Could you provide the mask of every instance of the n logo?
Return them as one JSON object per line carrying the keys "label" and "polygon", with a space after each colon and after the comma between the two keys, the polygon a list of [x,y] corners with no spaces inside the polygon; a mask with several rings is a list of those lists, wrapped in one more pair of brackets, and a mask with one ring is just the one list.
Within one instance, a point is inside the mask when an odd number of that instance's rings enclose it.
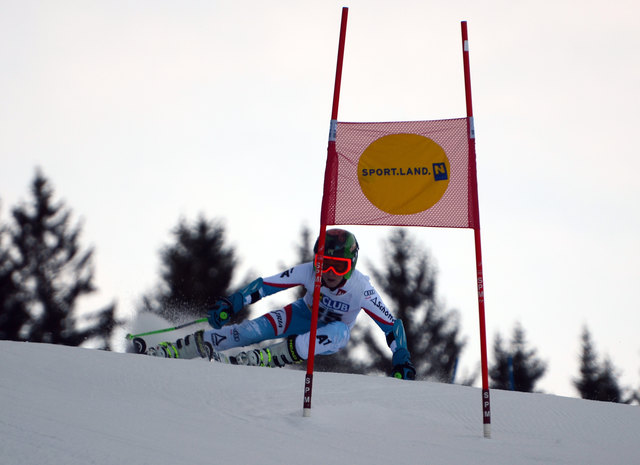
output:
{"label": "n logo", "polygon": [[445,163],[433,163],[434,180],[437,181],[441,181],[446,180],[448,179],[447,168]]}

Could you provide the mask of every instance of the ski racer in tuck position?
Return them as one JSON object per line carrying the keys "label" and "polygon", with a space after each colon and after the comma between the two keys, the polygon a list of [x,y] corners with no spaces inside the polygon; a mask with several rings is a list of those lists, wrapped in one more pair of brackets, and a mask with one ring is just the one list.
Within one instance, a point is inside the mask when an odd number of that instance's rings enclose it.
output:
{"label": "ski racer in tuck position", "polygon": [[[248,346],[272,339],[285,339],[268,347],[241,352],[235,356],[235,362],[244,365],[277,367],[300,362],[307,359],[308,354],[315,273],[315,262],[307,262],[268,278],[259,278],[226,298],[219,298],[208,314],[208,320],[213,329],[206,331],[202,330],[173,342],[165,342],[147,350],[147,354],[162,357],[191,359],[197,357],[210,358],[221,351]],[[315,354],[324,355],[336,353],[348,343],[351,329],[355,324],[358,315],[362,309],[368,314],[386,335],[387,343],[393,354],[391,376],[404,379],[415,379],[415,369],[412,363],[401,321],[394,318],[367,276],[355,269],[359,248],[355,235],[343,229],[331,229],[326,232],[322,279],[321,296],[319,307]],[[264,297],[300,285],[307,289],[305,296],[284,307],[238,324],[227,325],[231,316]],[[317,257],[318,241],[313,250]]]}

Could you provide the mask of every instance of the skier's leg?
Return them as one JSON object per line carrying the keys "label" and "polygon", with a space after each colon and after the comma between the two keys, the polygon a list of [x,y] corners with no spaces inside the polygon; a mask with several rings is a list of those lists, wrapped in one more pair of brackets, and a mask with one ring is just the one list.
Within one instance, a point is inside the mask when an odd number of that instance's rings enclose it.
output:
{"label": "skier's leg", "polygon": [[[350,337],[350,329],[344,322],[336,321],[320,327],[317,330],[316,338],[315,355],[329,355],[337,352],[346,346]],[[308,359],[308,354],[310,333],[306,332],[297,336],[295,342],[295,347],[298,354],[304,359]]]}
{"label": "skier's leg", "polygon": [[211,358],[211,348],[216,351],[223,351],[234,348],[247,346],[267,340],[303,333],[309,331],[310,319],[310,312],[303,300],[299,300],[282,308],[270,312],[252,320],[248,320],[238,324],[224,326],[220,329],[213,329],[205,331],[199,331],[175,342],[164,342],[155,347],[148,350],[148,354],[162,357],[179,358],[194,358],[199,356]]}
{"label": "skier's leg", "polygon": [[299,300],[280,309],[272,311],[252,320],[248,320],[238,324],[224,326],[220,329],[205,330],[204,337],[205,341],[211,344],[216,351],[223,351],[233,348],[247,346],[271,339],[286,337],[293,334],[299,334],[309,330],[309,316],[310,312],[303,300]]}
{"label": "skier's leg", "polygon": [[204,332],[204,340],[212,345],[215,351],[224,351],[231,348],[247,346],[253,344],[275,337],[272,328],[264,315],[260,317],[252,320],[248,320],[238,324],[224,326],[220,329],[213,329]]}
{"label": "skier's leg", "polygon": [[[264,348],[240,353],[237,357],[239,364],[258,366],[281,367],[287,364],[298,363],[308,358],[309,338],[311,333],[307,332],[302,334],[289,336],[286,340]],[[335,353],[347,345],[350,335],[350,328],[342,322],[333,322],[318,328],[316,336],[316,343],[315,354],[320,355],[326,355]]]}
{"label": "skier's leg", "polygon": [[[305,304],[303,299],[299,299],[289,306],[281,310],[284,312],[281,318],[285,324],[280,326],[274,325],[274,329],[278,328],[277,337],[294,337],[296,353],[303,359],[308,359],[308,353],[311,319],[312,317],[310,308]],[[315,355],[326,355],[336,353],[348,343],[350,336],[350,327],[341,321],[336,321],[326,324],[319,322],[316,334],[316,342]],[[278,321],[279,315],[273,315],[274,321]]]}

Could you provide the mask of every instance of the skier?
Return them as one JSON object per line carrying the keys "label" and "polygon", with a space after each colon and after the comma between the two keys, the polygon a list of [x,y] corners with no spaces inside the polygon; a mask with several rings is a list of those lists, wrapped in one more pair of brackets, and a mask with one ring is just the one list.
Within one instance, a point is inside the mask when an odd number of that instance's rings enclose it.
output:
{"label": "skier", "polygon": [[[219,352],[234,348],[243,347],[273,339],[285,339],[270,346],[238,353],[235,358],[236,362],[243,365],[277,367],[300,362],[307,359],[308,354],[315,273],[315,260],[294,267],[279,274],[266,278],[258,278],[245,287],[225,298],[219,298],[208,314],[208,320],[213,329],[206,331],[202,330],[173,342],[165,342],[147,350],[147,354],[162,357],[189,359],[199,357],[210,358]],[[387,343],[393,353],[391,376],[404,379],[415,379],[415,369],[412,364],[401,321],[394,318],[367,277],[355,268],[358,256],[359,246],[354,234],[342,229],[331,229],[326,231],[325,248],[315,354],[320,355],[333,354],[346,346],[360,310],[364,309],[386,335]],[[306,288],[305,296],[282,308],[272,311],[252,320],[225,326],[233,315],[264,297],[300,285]],[[317,240],[313,250],[317,258],[318,244]]]}

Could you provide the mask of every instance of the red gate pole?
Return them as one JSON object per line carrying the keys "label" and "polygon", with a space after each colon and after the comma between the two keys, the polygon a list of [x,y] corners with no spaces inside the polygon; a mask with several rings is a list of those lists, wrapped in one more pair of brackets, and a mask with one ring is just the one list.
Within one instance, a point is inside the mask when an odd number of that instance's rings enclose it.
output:
{"label": "red gate pole", "polygon": [[483,431],[485,438],[491,438],[491,420],[490,397],[488,378],[488,367],[486,341],[485,307],[484,302],[484,284],[482,259],[478,191],[475,143],[475,134],[471,93],[468,34],[466,21],[461,21],[463,58],[466,104],[468,122],[470,181],[469,190],[472,200],[473,227],[474,231],[476,263],[479,318],[481,353],[482,387]]}
{"label": "red gate pole", "polygon": [[348,11],[348,7],[343,7],[342,12],[341,23],[333,100],[324,182],[323,195],[321,210],[320,227],[315,274],[313,302],[306,375],[305,380],[303,410],[303,417],[311,416],[311,402],[313,382],[313,375],[319,304],[322,279],[322,272],[326,235],[327,217],[331,202],[330,197],[335,201],[335,197],[332,189],[336,181],[337,165],[336,138],[338,108],[341,80]]}

